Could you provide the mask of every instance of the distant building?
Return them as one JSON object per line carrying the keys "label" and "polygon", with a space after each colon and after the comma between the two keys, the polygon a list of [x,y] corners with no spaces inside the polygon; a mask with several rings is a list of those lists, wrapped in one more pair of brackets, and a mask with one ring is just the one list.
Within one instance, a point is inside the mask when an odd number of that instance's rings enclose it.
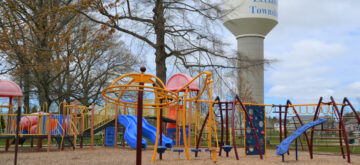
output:
{"label": "distant building", "polygon": [[[286,124],[287,130],[295,130],[299,128],[300,126],[301,128],[301,126],[297,117],[296,116],[292,116],[291,118],[286,120]],[[302,115],[304,116],[299,116],[302,121],[303,124],[305,124],[313,121],[313,116],[309,115]],[[274,128],[276,131],[280,131],[280,126],[279,122],[275,123],[274,124]],[[284,126],[282,122],[282,130],[284,130]]]}

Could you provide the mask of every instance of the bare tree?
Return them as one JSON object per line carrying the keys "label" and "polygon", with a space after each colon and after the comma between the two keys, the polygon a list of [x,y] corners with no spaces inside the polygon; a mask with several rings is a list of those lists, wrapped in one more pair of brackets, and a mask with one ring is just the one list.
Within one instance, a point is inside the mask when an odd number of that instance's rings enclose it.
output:
{"label": "bare tree", "polygon": [[137,62],[123,45],[111,29],[108,31],[98,25],[90,25],[76,13],[72,12],[76,6],[77,1],[69,0],[44,0],[12,1],[1,1],[0,6],[2,11],[0,19],[0,52],[6,55],[6,62],[12,67],[7,67],[15,79],[19,80],[24,88],[25,98],[25,105],[29,108],[29,93],[32,92],[39,101],[39,104],[47,103],[48,107],[54,102],[58,102],[75,98],[82,99],[86,105],[96,101],[99,92],[105,86],[102,85],[115,72],[121,73],[125,70],[127,71],[131,70],[131,65]]}
{"label": "bare tree", "polygon": [[121,74],[130,72],[139,66],[140,60],[130,53],[130,52],[122,41],[118,41],[119,36],[111,33],[113,31],[105,31],[87,20],[81,19],[82,25],[78,27],[76,31],[73,34],[76,42],[70,43],[71,47],[69,51],[73,51],[72,53],[74,60],[71,65],[74,71],[66,78],[76,85],[71,85],[71,87],[69,95],[73,98],[80,100],[83,105],[90,106],[91,104],[100,102],[102,89],[106,87],[116,78]]}
{"label": "bare tree", "polygon": [[17,70],[13,74],[19,75],[24,78],[25,105],[29,108],[28,101],[31,84],[35,87],[40,104],[47,102],[49,106],[54,101],[51,97],[50,90],[52,83],[63,71],[61,68],[62,61],[55,56],[62,48],[62,44],[67,38],[71,29],[69,25],[76,14],[66,12],[66,5],[73,2],[70,0],[41,0],[19,1],[12,1],[8,0],[2,2],[1,5],[3,20],[1,32],[4,45],[2,51],[8,55],[8,62],[15,66]]}
{"label": "bare tree", "polygon": [[[186,68],[193,67],[234,67],[223,63],[224,60],[220,61],[216,60],[217,57],[224,59],[233,58],[224,55],[223,46],[225,43],[220,39],[220,35],[215,32],[220,29],[221,19],[223,15],[220,8],[220,2],[205,0],[206,1],[190,0],[185,1],[181,0],[140,0],[132,1],[128,0],[124,1],[88,0],[82,3],[82,7],[88,9],[88,12],[79,11],[93,21],[107,26],[129,36],[134,37],[145,43],[155,51],[156,74],[162,81],[166,82],[167,60],[170,57],[174,57],[173,64],[180,64]],[[196,62],[199,52],[201,52],[202,59],[201,63]]]}

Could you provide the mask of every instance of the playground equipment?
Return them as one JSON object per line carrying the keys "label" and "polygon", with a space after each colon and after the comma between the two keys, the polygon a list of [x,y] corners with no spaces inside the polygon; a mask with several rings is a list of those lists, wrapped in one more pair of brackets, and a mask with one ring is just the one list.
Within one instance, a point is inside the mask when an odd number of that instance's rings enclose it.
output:
{"label": "playground equipment", "polygon": [[[163,140],[161,124],[163,117],[163,110],[171,107],[175,107],[176,129],[176,141],[177,149],[173,150],[180,153],[184,151],[188,160],[190,159],[188,149],[188,142],[185,142],[185,139],[189,139],[186,134],[186,107],[192,107],[192,102],[200,102],[209,103],[209,122],[208,126],[209,138],[208,148],[213,152],[217,152],[212,147],[211,141],[212,137],[212,131],[214,131],[217,140],[217,134],[215,121],[213,115],[213,111],[211,98],[212,92],[212,87],[211,72],[203,72],[189,81],[184,81],[181,87],[176,90],[171,91],[166,89],[164,84],[155,76],[149,74],[139,73],[141,74],[133,73],[122,76],[115,80],[110,86],[103,90],[103,97],[106,102],[114,104],[117,106],[125,106],[137,109],[136,113],[137,115],[137,142],[136,147],[141,145],[141,139],[143,135],[143,126],[148,124],[143,124],[143,110],[147,111],[148,110],[155,109],[157,122],[155,144],[152,160],[153,163],[155,161],[156,153],[160,153],[160,159],[162,159],[161,154],[166,150],[158,145],[163,146]],[[200,91],[194,86],[191,85],[201,76],[205,76],[204,85]],[[144,103],[142,98],[145,92],[155,98],[155,102],[150,102]],[[184,150],[180,149],[180,134],[178,129],[181,124],[184,142]],[[121,100],[132,100],[129,96],[139,95],[136,103],[123,101]],[[137,163],[141,162],[141,149],[137,147]],[[209,100],[201,100],[199,99],[206,90]],[[193,89],[198,90],[196,95],[194,96],[189,92],[190,86],[192,91]],[[191,119],[188,119],[189,126],[191,127]],[[145,72],[145,68],[141,68],[141,72]],[[191,116],[192,111],[189,109],[189,116]],[[174,114],[174,110],[173,110],[168,114]],[[213,160],[216,161],[216,154]],[[178,110],[180,106],[183,110]],[[216,139],[217,148],[219,147]],[[182,104],[180,105],[180,100]]]}
{"label": "playground equipment", "polygon": [[[136,142],[137,132],[137,127],[136,129],[137,124],[138,123],[134,121],[129,117],[123,115],[119,115],[118,118],[119,123],[125,127],[124,137],[126,141],[129,146],[136,149],[137,145],[135,142]],[[144,150],[147,146],[147,142],[146,140],[142,138],[141,148],[144,148]]]}
{"label": "playground equipment", "polygon": [[[228,157],[230,152],[232,148],[232,146],[230,146],[230,142],[229,137],[230,139],[229,126],[229,111],[232,110],[231,105],[232,107],[232,102],[220,102],[220,98],[218,97],[215,99],[219,102],[217,103],[219,107],[220,117],[221,122],[220,123],[221,127],[220,150],[219,155],[220,157],[223,149],[226,153],[226,157]],[[226,130],[225,135],[226,137],[225,144],[223,140],[224,136],[224,124],[225,122],[225,128]],[[223,116],[223,111],[225,111],[225,121],[224,123]],[[222,106],[225,105],[225,107]]]}
{"label": "playground equipment", "polygon": [[[326,122],[326,119],[324,118],[317,120],[313,122],[308,123],[304,125],[298,129],[289,136],[282,141],[277,147],[276,155],[282,155],[283,158],[282,159],[284,162],[284,155],[287,151],[288,152],[291,142],[295,140],[307,130],[323,123]],[[296,155],[298,155],[297,154],[297,150],[296,151]],[[296,156],[296,161],[297,159],[297,157],[298,156]]]}
{"label": "playground equipment", "polygon": [[[198,143],[197,138],[201,138],[201,136],[198,136],[199,123],[203,122],[205,125],[206,119],[204,120],[202,115],[200,115],[200,104],[209,104],[209,112],[214,110],[212,109],[213,103],[211,100],[212,82],[210,79],[210,73],[206,73],[206,77],[201,91],[197,82],[202,74],[204,75],[205,71],[194,78],[194,79],[187,75],[180,73],[175,74],[169,78],[166,86],[167,90],[173,91],[179,93],[179,97],[181,101],[179,106],[170,107],[169,117],[176,120],[176,123],[171,123],[167,124],[168,135],[175,138],[177,148],[172,151],[177,152],[180,154],[184,150],[180,149],[180,145],[183,145],[183,141],[189,143],[187,144],[191,149],[191,136],[195,137],[194,138],[194,146],[197,146]],[[209,142],[208,147],[205,151],[214,152],[219,148],[217,136],[216,126],[216,122],[213,116],[212,119],[209,123],[208,128],[208,138]],[[181,127],[182,120],[187,120],[188,125],[186,131],[187,140],[183,140],[184,138]],[[211,143],[213,136],[211,128],[214,128],[215,137],[216,149],[212,149],[212,144]],[[202,96],[205,91],[207,92],[209,99],[204,101],[204,99],[200,100],[200,96]],[[202,152],[200,148],[194,148],[190,151],[195,153],[195,156],[197,156],[198,152]],[[188,111],[187,116],[180,116],[181,113]],[[213,160],[216,161],[216,156],[217,155],[213,156]],[[172,136],[171,132],[176,133]],[[192,131],[192,124],[194,129]],[[194,114],[192,113],[194,108]],[[180,92],[183,93],[181,96]]]}
{"label": "playground equipment", "polygon": [[[19,135],[22,138],[19,138],[19,143],[22,144],[27,140],[30,139],[31,141],[30,147],[33,148],[33,139],[37,139],[37,150],[39,151],[42,147],[42,140],[48,138],[47,151],[50,151],[51,143],[51,139],[55,139],[56,142],[59,149],[63,150],[66,142],[75,150],[77,143],[77,138],[80,138],[80,148],[84,147],[83,146],[83,138],[85,130],[84,128],[88,125],[88,117],[89,119],[88,110],[92,108],[77,105],[76,99],[75,102],[70,104],[63,102],[62,107],[62,113],[55,114],[50,112],[51,113],[40,112],[29,114],[23,114],[19,120],[15,119],[15,115],[11,113],[11,109],[7,114],[0,113],[0,118],[6,118],[10,119],[6,121],[4,126],[0,126],[5,128],[6,132],[0,132],[0,137],[7,139],[7,145],[4,147],[7,152],[10,146],[9,139],[15,139],[16,134],[16,130],[20,130]],[[16,121],[19,121],[19,127],[20,128],[16,129]],[[20,110],[20,113],[24,109]]]}
{"label": "playground equipment", "polygon": [[[243,138],[244,156],[249,155],[259,155],[261,160],[266,151],[266,145],[265,141],[266,137],[266,133],[265,110],[264,105],[260,104],[256,104],[242,103],[239,97],[235,96],[233,101],[220,101],[220,98],[216,98],[214,105],[218,105],[219,113],[216,117],[220,117],[220,130],[221,128],[220,137],[220,147],[219,156],[221,156],[222,151],[226,152],[226,156],[228,157],[228,153],[234,148],[234,151],[236,159],[239,160],[237,149],[236,139]],[[235,124],[235,114],[241,116],[236,119],[240,120],[239,124]],[[231,113],[231,127],[229,125],[229,113]],[[241,132],[241,136],[238,136],[237,130]],[[200,142],[200,138],[198,138],[197,144],[201,143]],[[200,132],[200,136],[201,138],[203,128]],[[229,145],[232,140],[233,146]],[[206,116],[205,121],[208,120]],[[229,130],[231,129],[231,136]],[[225,131],[223,130],[225,125]],[[225,137],[225,143],[224,140],[224,135]]]}
{"label": "playground equipment", "polygon": [[[9,105],[7,106],[8,110],[8,114],[7,119],[8,123],[16,116],[12,115],[13,105],[13,98],[17,98],[18,100],[18,110],[16,118],[16,125],[15,144],[15,153],[14,164],[16,165],[17,163],[18,146],[19,140],[19,124],[21,112],[21,98],[23,95],[20,87],[15,83],[11,81],[5,80],[0,80],[0,97],[8,97],[9,99]],[[5,150],[7,151],[10,145],[9,142],[9,138],[6,138]],[[11,132],[10,128],[6,126],[6,130],[5,134],[10,134]],[[1,125],[0,128],[2,128]],[[2,117],[1,115],[0,118]]]}
{"label": "playground equipment", "polygon": [[[334,127],[334,121],[338,121],[338,126],[336,127],[327,128],[321,123],[321,128],[311,127],[310,138],[305,130],[303,136],[305,136],[311,160],[315,154],[324,155],[323,153],[314,153],[314,147],[320,148],[323,147],[339,147],[334,145],[331,146],[315,145],[315,138],[318,142],[320,139],[320,144],[322,143],[321,141],[331,139],[338,139],[341,151],[341,155],[345,160],[345,156],[348,162],[350,163],[350,153],[348,133],[350,133],[346,129],[346,124],[343,120],[347,117],[357,120],[354,124],[360,124],[360,118],[358,114],[352,105],[347,98],[344,98],[343,103],[341,104],[336,103],[333,97],[330,97],[330,102],[323,102],[322,96],[319,100],[318,104],[304,104],[294,105],[289,101],[287,101],[287,105],[275,105],[272,107],[276,107],[280,110],[273,112],[274,113],[279,113],[280,139],[280,143],[282,142],[283,136],[286,140],[288,131],[297,131],[295,130],[290,130],[287,128],[288,120],[288,115],[291,115],[299,121],[293,123],[296,129],[298,125],[303,128],[303,122],[299,114],[313,114],[313,121],[318,120],[321,115],[332,120],[333,124],[329,125]],[[339,137],[323,137],[324,132],[337,133]],[[351,112],[353,116],[345,116],[344,113],[347,106]],[[343,144],[345,143],[346,153],[345,155]],[[315,132],[320,132],[316,138],[315,136]],[[326,155],[334,155],[336,154],[324,154]],[[302,145],[301,139],[300,141],[301,145]],[[271,113],[270,111],[266,113]]]}
{"label": "playground equipment", "polygon": [[[75,149],[80,138],[80,149],[83,145],[83,137],[90,136],[90,147],[94,148],[94,137],[97,132],[104,131],[104,145],[117,147],[118,124],[123,125],[123,147],[126,143],[137,150],[137,164],[141,163],[141,148],[147,148],[146,136],[154,146],[152,162],[156,161],[156,153],[162,160],[162,154],[169,148],[174,147],[173,152],[184,153],[189,161],[189,150],[197,156],[202,150],[201,141],[206,141],[205,152],[209,152],[213,162],[217,161],[217,151],[221,157],[222,152],[226,152],[227,157],[232,150],[239,161],[238,144],[244,146],[244,155],[259,155],[261,160],[266,153],[267,143],[265,114],[278,113],[280,126],[279,132],[280,138],[279,152],[283,157],[290,147],[291,141],[295,139],[300,140],[301,147],[303,145],[300,136],[305,137],[311,159],[313,158],[316,142],[328,138],[339,140],[341,155],[350,162],[349,140],[354,140],[348,134],[346,126],[350,123],[344,121],[348,119],[356,119],[355,124],[360,124],[360,117],[346,97],[342,104],[337,104],[331,96],[331,102],[323,102],[321,97],[318,104],[302,104],[294,105],[289,101],[284,105],[274,105],[243,103],[237,95],[232,101],[221,101],[218,97],[213,101],[212,96],[213,83],[210,72],[203,72],[193,78],[184,74],[176,74],[170,78],[166,87],[157,77],[144,73],[146,68],[141,68],[142,73],[133,73],[120,76],[110,86],[103,90],[102,96],[106,105],[95,108],[94,104],[89,107],[79,104],[77,100],[71,103],[62,102],[59,106],[59,113],[52,113],[45,109],[39,112],[31,114],[16,115],[11,111],[16,108],[22,109],[20,101],[17,107],[12,104],[12,97],[21,97],[19,93],[7,96],[0,87],[0,97],[10,97],[10,104],[0,106],[0,110],[7,109],[0,114],[0,118],[6,119],[4,125],[0,124],[0,128],[5,127],[4,131],[0,131],[0,138],[6,139],[5,151],[9,149],[11,139],[15,139],[15,150],[17,150],[17,143],[22,143],[27,139],[38,139],[38,149],[42,147],[41,139],[48,138],[48,151],[50,151],[51,139],[55,139],[59,150],[63,150],[66,142]],[[325,123],[330,123],[332,117],[339,122],[337,128],[326,128],[323,122],[318,124],[320,116],[329,120]],[[316,137],[316,133],[328,132],[337,133],[339,137]],[[301,114],[312,114],[312,121],[304,125]],[[291,116],[295,129],[289,129],[288,126]],[[175,135],[169,138],[164,135],[169,133],[175,129]],[[152,119],[156,119],[156,127],[147,122]],[[203,81],[200,88],[197,82],[201,77]],[[163,122],[167,123],[167,128],[162,128]],[[152,99],[143,99],[144,95]],[[311,128],[311,134],[305,131]],[[218,140],[218,132],[222,136]],[[19,87],[15,92],[21,92]],[[239,138],[244,140],[239,143]],[[347,110],[351,110],[350,116]],[[292,131],[296,132],[288,136]],[[346,155],[343,148],[346,147]],[[200,107],[207,107],[201,110]]]}
{"label": "playground equipment", "polygon": [[[155,157],[157,152],[157,148],[159,144],[159,134],[162,134],[160,126],[160,118],[162,109],[171,104],[174,104],[177,100],[177,96],[175,93],[165,90],[165,85],[161,81],[161,80],[154,76],[149,74],[144,74],[147,68],[143,67],[141,69],[142,74],[133,73],[124,75],[118,78],[108,87],[103,90],[103,99],[107,101],[108,103],[112,103],[116,105],[133,107],[137,109],[137,138],[136,146],[141,146],[141,142],[143,130],[143,109],[154,109],[154,106],[157,111],[157,120],[156,137],[153,157],[151,161],[155,161]],[[143,98],[144,92],[152,93],[155,98],[155,104],[149,103],[143,104]],[[138,96],[137,103],[138,104],[124,101],[121,99],[132,99],[130,98],[126,98],[127,95],[136,94],[136,92]],[[137,147],[136,164],[141,164],[141,148]],[[162,144],[162,136],[160,136],[160,147]],[[125,80],[125,83],[120,83]]]}
{"label": "playground equipment", "polygon": [[[136,141],[137,131],[137,127],[136,129],[137,124],[137,120],[135,116],[130,115],[126,116],[122,115],[119,115],[118,118],[119,123],[125,126],[126,127],[124,135],[125,139],[125,140],[129,146],[136,149],[136,145],[134,142]],[[147,122],[145,118],[143,118],[143,136],[150,140],[154,145],[156,141],[156,128],[151,125]],[[164,146],[168,148],[172,148],[173,142],[172,140],[163,135],[162,136],[162,146]],[[146,148],[147,144],[146,140],[142,138],[142,148]]]}
{"label": "playground equipment", "polygon": [[[193,80],[194,79],[189,76],[185,74],[181,73],[177,73],[173,75],[172,75],[167,82],[166,87],[167,90],[174,92],[178,91],[179,92],[185,92],[184,85],[185,85],[191,81],[193,82],[191,83],[187,86],[187,88],[189,97],[192,97],[193,94],[197,95],[200,89],[198,84],[197,81],[192,81]],[[170,132],[175,132],[175,136],[170,134],[169,132],[168,136],[176,137],[174,139],[176,142],[177,147],[183,143],[183,138],[180,138],[180,143],[178,138],[183,136],[179,133],[182,131],[178,128],[179,124],[178,122],[182,116],[178,114],[182,114],[180,111],[184,110],[183,105],[179,105],[179,107],[173,106],[172,105],[169,109],[169,118],[170,118],[176,121],[175,123],[168,123],[167,126],[167,131]],[[188,145],[190,148],[191,142],[191,136],[188,135],[191,134],[192,117],[193,103],[194,102],[188,101],[188,115],[186,119],[188,120],[188,125],[186,132],[188,133],[187,138]],[[195,128],[194,133],[194,137],[196,138],[197,127],[198,123],[199,105],[200,102],[195,102],[195,114],[194,119],[195,117],[194,128]]]}
{"label": "playground equipment", "polygon": [[[20,129],[21,131],[25,131],[31,134],[35,134],[35,133],[39,132],[39,128],[38,124],[40,120],[39,116],[41,116],[46,117],[43,115],[48,115],[47,113],[43,113],[39,112],[41,113],[31,113],[34,114],[41,114],[38,116],[25,116],[21,117],[20,122]],[[51,126],[50,130],[53,131],[56,129],[56,121],[55,119],[51,119],[50,122],[51,122]],[[47,121],[43,119],[42,121],[44,122]]]}

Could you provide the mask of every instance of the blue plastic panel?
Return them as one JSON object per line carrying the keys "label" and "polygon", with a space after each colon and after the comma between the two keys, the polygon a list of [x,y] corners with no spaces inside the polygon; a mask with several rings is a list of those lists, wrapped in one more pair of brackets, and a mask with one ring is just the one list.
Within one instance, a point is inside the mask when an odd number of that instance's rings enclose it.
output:
{"label": "blue plastic panel", "polygon": [[[249,106],[245,106],[246,110],[251,118],[253,123],[258,137],[262,152],[262,154],[265,154],[265,118],[264,114],[265,114],[264,106],[260,106],[248,105]],[[247,118],[245,116],[245,133],[246,137],[245,142],[245,146],[246,154],[249,155],[259,155],[259,150],[257,149],[257,145],[255,136],[252,130],[251,129],[251,125]]]}
{"label": "blue plastic panel", "polygon": [[107,127],[105,130],[105,146],[114,146],[115,142],[115,127]]}
{"label": "blue plastic panel", "polygon": [[[176,139],[176,128],[168,128],[167,131],[167,137],[170,138],[173,142],[175,145]],[[183,145],[183,130],[184,129],[180,128],[180,145]],[[186,136],[188,136],[188,128],[186,128]]]}

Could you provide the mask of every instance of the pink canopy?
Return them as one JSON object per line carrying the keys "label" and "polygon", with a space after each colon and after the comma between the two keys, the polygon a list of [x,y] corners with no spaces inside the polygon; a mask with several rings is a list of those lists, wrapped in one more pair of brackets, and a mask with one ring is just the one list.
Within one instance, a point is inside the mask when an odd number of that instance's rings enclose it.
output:
{"label": "pink canopy", "polygon": [[0,80],[0,97],[19,97],[23,96],[23,94],[20,87],[15,83],[11,81],[7,80]]}
{"label": "pink canopy", "polygon": [[[174,91],[178,90],[179,89],[185,85],[193,79],[193,78],[185,74],[181,73],[177,73],[172,76],[171,76],[167,82],[166,86],[167,90]],[[194,91],[199,91],[199,84],[195,81],[189,85],[189,90]]]}

